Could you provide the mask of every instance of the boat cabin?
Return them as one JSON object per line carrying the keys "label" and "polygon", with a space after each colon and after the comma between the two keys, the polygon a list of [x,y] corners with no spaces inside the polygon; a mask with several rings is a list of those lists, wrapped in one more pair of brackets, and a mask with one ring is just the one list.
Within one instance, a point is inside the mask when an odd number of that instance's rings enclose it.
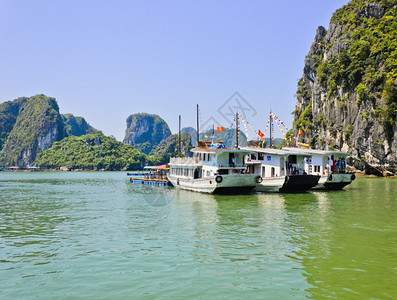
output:
{"label": "boat cabin", "polygon": [[304,154],[310,155],[312,157],[305,160],[305,168],[306,172],[313,174],[322,176],[327,175],[333,172],[336,173],[346,173],[346,159],[350,154],[345,152],[333,151],[320,150],[312,149],[294,148],[290,147],[284,147],[283,150],[290,151],[295,153],[298,152]]}
{"label": "boat cabin", "polygon": [[184,157],[180,158],[176,157],[170,159],[170,174],[179,177],[187,177],[193,179],[203,178],[220,175],[237,174],[245,173],[247,166],[245,162],[245,158],[251,151],[235,149],[228,149],[221,143],[200,142],[198,147],[191,149],[194,157]]}
{"label": "boat cabin", "polygon": [[312,174],[307,170],[305,168],[305,161],[311,158],[311,155],[306,153],[301,153],[269,148],[243,148],[253,151],[254,153],[248,155],[247,159],[248,171],[250,173],[258,174],[265,178],[293,175]]}

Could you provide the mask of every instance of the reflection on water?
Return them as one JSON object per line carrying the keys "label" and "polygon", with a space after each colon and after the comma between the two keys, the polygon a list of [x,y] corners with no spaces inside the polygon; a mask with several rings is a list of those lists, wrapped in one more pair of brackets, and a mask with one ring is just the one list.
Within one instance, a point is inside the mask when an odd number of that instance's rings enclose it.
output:
{"label": "reflection on water", "polygon": [[128,298],[132,297],[161,298],[220,298],[358,298],[387,298],[397,295],[394,283],[397,274],[397,225],[396,180],[358,179],[344,191],[295,194],[258,194],[235,196],[209,195],[173,189],[130,184],[124,173],[0,173],[0,273],[4,280],[0,281],[0,298]]}

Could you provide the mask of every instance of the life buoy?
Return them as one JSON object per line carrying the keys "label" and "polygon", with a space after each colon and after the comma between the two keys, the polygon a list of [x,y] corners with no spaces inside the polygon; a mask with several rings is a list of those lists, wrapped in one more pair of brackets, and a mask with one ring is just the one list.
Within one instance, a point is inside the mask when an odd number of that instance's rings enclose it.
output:
{"label": "life buoy", "polygon": [[263,180],[261,176],[257,176],[256,178],[256,182],[258,183],[261,183]]}
{"label": "life buoy", "polygon": [[223,181],[223,177],[221,176],[216,176],[215,180],[216,180],[217,183],[221,183]]}
{"label": "life buoy", "polygon": [[328,178],[328,180],[332,181],[332,175],[330,174]]}
{"label": "life buoy", "polygon": [[352,173],[351,178],[352,181],[355,180],[356,177],[354,173],[353,175]]}

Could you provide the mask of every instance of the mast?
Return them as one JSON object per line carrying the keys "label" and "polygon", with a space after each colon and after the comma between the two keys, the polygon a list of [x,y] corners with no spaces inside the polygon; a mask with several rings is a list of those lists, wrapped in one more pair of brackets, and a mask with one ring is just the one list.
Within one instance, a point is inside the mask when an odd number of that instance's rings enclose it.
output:
{"label": "mast", "polygon": [[238,132],[239,134],[238,125],[238,112],[236,112],[236,149],[238,149],[239,145]]}
{"label": "mast", "polygon": [[181,148],[181,115],[179,115],[179,126],[178,139],[178,143],[179,147],[178,152],[180,155],[182,151],[181,150],[182,146]]}
{"label": "mast", "polygon": [[269,127],[270,131],[269,129],[270,133],[270,140],[269,142],[270,148],[273,148],[272,141],[272,125],[273,127],[272,122],[272,112],[270,109],[270,129]]}
{"label": "mast", "polygon": [[212,134],[212,138],[211,142],[214,143],[215,132],[214,128],[214,124],[213,123]]}
{"label": "mast", "polygon": [[197,116],[196,114],[197,123],[197,146],[199,142],[199,106],[197,103],[196,112]]}

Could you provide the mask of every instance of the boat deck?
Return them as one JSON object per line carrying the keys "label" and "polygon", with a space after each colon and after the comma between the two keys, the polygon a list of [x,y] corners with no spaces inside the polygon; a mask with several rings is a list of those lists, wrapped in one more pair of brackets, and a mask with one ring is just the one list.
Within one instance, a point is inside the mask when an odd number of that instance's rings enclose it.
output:
{"label": "boat deck", "polygon": [[169,180],[165,177],[161,178],[151,178],[148,176],[144,176],[146,177],[136,178],[131,177],[130,180],[131,183],[143,184],[147,185],[166,186],[171,186],[171,184]]}

